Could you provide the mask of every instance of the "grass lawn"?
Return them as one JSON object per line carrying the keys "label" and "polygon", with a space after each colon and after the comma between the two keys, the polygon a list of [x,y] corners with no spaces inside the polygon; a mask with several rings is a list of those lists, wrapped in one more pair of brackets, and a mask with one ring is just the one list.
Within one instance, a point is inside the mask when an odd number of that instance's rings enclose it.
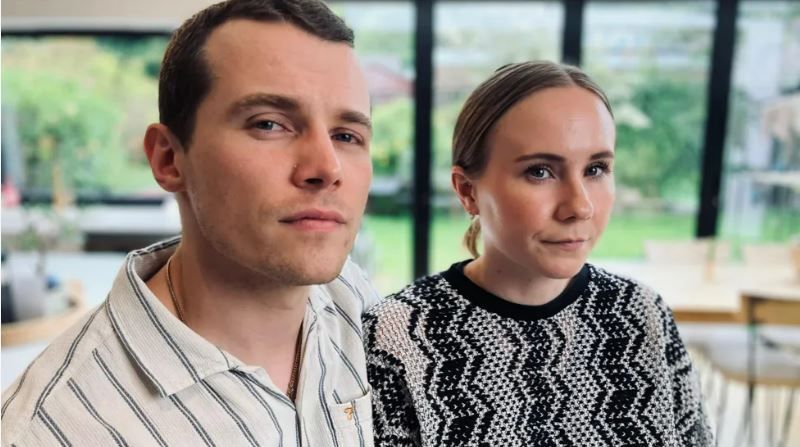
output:
{"label": "grass lawn", "polygon": [[667,214],[653,215],[620,214],[612,216],[611,220],[604,234],[592,253],[592,258],[638,258],[643,257],[643,242],[648,239],[675,240],[686,240],[694,238],[694,215],[671,215]]}
{"label": "grass lawn", "polygon": [[[592,258],[637,258],[643,255],[643,241],[647,239],[691,239],[694,234],[694,216],[658,215],[628,215],[620,214],[613,217],[603,237],[594,250]],[[366,215],[364,228],[376,247],[375,259],[376,269],[374,280],[380,292],[384,294],[397,291],[410,281],[412,276],[412,224],[410,215],[397,216]],[[439,271],[445,269],[452,263],[470,257],[461,242],[463,233],[469,223],[465,214],[435,213],[433,219],[431,238],[431,271]]]}

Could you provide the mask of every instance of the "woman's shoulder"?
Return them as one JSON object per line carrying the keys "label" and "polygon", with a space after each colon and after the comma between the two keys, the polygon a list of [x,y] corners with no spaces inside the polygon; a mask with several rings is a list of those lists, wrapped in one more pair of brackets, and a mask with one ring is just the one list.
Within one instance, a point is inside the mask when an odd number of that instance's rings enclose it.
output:
{"label": "woman's shoulder", "polygon": [[619,324],[624,321],[624,327],[649,339],[658,340],[659,345],[666,340],[675,337],[675,321],[671,311],[657,291],[648,285],[632,277],[611,272],[598,266],[590,265],[591,278],[588,290],[588,299],[583,308],[583,315],[591,315],[599,326],[605,327],[609,330],[618,330]]}
{"label": "woman's shoulder", "polygon": [[453,305],[453,298],[455,293],[441,274],[435,274],[418,279],[401,290],[384,298],[363,314],[363,337],[368,357],[373,358],[390,356],[402,363],[407,359],[420,355],[420,344],[424,344],[426,339],[425,330],[432,316],[452,315],[448,310]]}
{"label": "woman's shoulder", "polygon": [[655,293],[655,291],[648,285],[630,276],[613,272],[606,269],[600,266],[590,263],[589,266],[593,282],[602,287],[608,287],[616,290],[623,289],[629,290],[632,292],[638,292]]}
{"label": "woman's shoulder", "polygon": [[404,315],[412,311],[434,306],[446,301],[457,293],[452,288],[442,274],[438,273],[420,278],[396,292],[382,299],[365,313],[365,318],[386,318],[400,314]]}
{"label": "woman's shoulder", "polygon": [[598,297],[610,298],[623,303],[635,309],[641,310],[661,316],[668,308],[658,292],[650,286],[632,277],[622,274],[615,273],[593,264],[589,264],[591,275],[590,288]]}

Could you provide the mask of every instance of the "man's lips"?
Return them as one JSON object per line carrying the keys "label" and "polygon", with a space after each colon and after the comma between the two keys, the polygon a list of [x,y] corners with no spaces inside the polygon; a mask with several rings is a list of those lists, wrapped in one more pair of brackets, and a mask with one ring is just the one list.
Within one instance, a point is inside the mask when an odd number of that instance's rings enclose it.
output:
{"label": "man's lips", "polygon": [[307,219],[312,220],[324,220],[333,221],[342,224],[346,223],[344,217],[338,212],[333,210],[317,209],[306,209],[281,219],[282,222],[290,223],[295,221]]}
{"label": "man's lips", "polygon": [[280,222],[301,230],[320,231],[331,230],[337,228],[342,225],[346,224],[346,220],[341,213],[333,210],[317,209],[307,209],[295,213],[281,219]]}

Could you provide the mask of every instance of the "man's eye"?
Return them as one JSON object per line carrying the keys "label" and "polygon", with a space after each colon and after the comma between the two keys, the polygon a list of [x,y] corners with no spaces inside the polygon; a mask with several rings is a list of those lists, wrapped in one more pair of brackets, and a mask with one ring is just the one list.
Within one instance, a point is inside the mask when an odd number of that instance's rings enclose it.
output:
{"label": "man's eye", "polygon": [[268,120],[262,120],[255,122],[254,127],[260,130],[269,131],[283,130],[285,128],[276,122]]}
{"label": "man's eye", "polygon": [[358,138],[354,135],[350,133],[336,133],[338,134],[334,134],[332,138],[337,141],[338,141],[346,143],[357,143],[359,142]]}

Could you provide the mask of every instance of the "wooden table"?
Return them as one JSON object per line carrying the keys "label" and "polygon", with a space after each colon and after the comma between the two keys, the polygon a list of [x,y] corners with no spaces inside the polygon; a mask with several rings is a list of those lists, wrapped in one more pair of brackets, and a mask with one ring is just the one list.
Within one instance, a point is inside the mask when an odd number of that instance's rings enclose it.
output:
{"label": "wooden table", "polygon": [[0,336],[0,344],[3,348],[18,345],[44,340],[49,341],[71,326],[87,313],[83,288],[80,282],[75,280],[69,280],[65,285],[68,302],[68,307],[60,314],[44,316],[16,322],[3,324]]}
{"label": "wooden table", "polygon": [[[84,250],[94,252],[120,252],[124,253],[179,234],[181,230],[180,219],[176,204],[172,199],[160,205],[123,206],[103,205],[69,209],[59,222],[61,225],[70,224],[80,231],[83,240]],[[19,244],[19,240],[33,222],[38,222],[40,226],[51,228],[54,233],[58,227],[50,217],[42,216],[28,209],[20,207],[3,210],[1,234],[4,242],[12,246]]]}
{"label": "wooden table", "polygon": [[[72,278],[78,281],[81,285],[84,307],[87,311],[93,309],[102,303],[107,295],[118,272],[124,261],[124,255],[116,253],[49,253],[48,258],[48,271],[64,281]],[[32,361],[42,352],[52,339],[52,337],[24,343],[2,346],[0,369],[0,388],[5,389],[24,371],[28,364]],[[30,263],[37,255],[33,253],[12,253],[7,262],[17,262]],[[6,342],[5,335],[2,342]]]}
{"label": "wooden table", "polygon": [[788,319],[796,319],[800,314],[800,278],[791,266],[767,266],[755,268],[742,265],[717,265],[710,269],[703,265],[695,265],[639,262],[633,261],[599,261],[595,264],[614,273],[633,278],[655,289],[672,309],[677,322],[747,322],[746,310],[750,300],[758,299],[762,305],[758,306],[759,314],[755,316],[760,324],[780,324]]}

